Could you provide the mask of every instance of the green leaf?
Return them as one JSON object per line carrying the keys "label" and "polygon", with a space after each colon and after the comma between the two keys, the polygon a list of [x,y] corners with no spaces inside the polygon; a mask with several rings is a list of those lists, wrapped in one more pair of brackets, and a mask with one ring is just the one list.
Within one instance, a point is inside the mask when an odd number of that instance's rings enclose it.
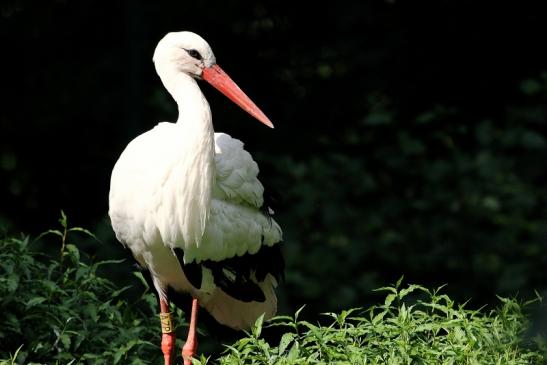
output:
{"label": "green leaf", "polygon": [[26,306],[27,309],[42,303],[46,301],[48,299],[44,297],[34,297],[27,301]]}
{"label": "green leaf", "polygon": [[66,253],[64,254],[68,254],[72,259],[73,257],[75,263],[80,261],[80,254],[78,249],[75,245],[71,244],[67,244],[65,247]]}
{"label": "green leaf", "polygon": [[299,357],[300,353],[299,345],[298,342],[295,341],[289,352],[288,356],[287,354],[287,359],[289,362],[289,363],[293,362]]}
{"label": "green leaf", "polygon": [[252,329],[252,331],[253,337],[258,338],[259,338],[262,330],[262,327],[264,319],[264,314],[262,314],[256,321]]}
{"label": "green leaf", "polygon": [[279,344],[278,351],[278,355],[281,356],[285,351],[290,343],[294,340],[295,336],[293,333],[284,333],[282,337]]}
{"label": "green leaf", "polygon": [[305,307],[307,305],[303,305],[295,312],[294,319],[296,322],[297,320],[299,316],[299,315]]}
{"label": "green leaf", "polygon": [[306,327],[311,330],[313,330],[317,328],[318,327],[312,324],[307,321],[302,321],[304,320],[298,322],[298,324],[302,326]]}
{"label": "green leaf", "polygon": [[392,303],[397,297],[397,294],[395,294],[391,293],[393,294],[388,294],[385,299],[384,304],[385,307],[389,307]]}
{"label": "green leaf", "polygon": [[82,232],[98,241],[101,241],[96,237],[97,236],[88,230],[80,227],[79,227],[73,227],[68,230],[70,232]]}
{"label": "green leaf", "polygon": [[87,305],[83,307],[83,315],[84,313],[87,317],[91,318],[92,321],[97,322],[99,319],[99,317],[97,313],[97,308],[95,305],[91,304],[87,304]]}
{"label": "green leaf", "polygon": [[61,343],[62,343],[65,350],[70,350],[71,340],[68,334],[65,333],[61,335],[60,338]]}
{"label": "green leaf", "polygon": [[15,274],[11,274],[6,280],[6,283],[7,291],[12,293],[16,291],[19,285],[19,276]]}
{"label": "green leaf", "polygon": [[407,288],[400,290],[398,295],[400,299],[404,298],[407,295],[415,291],[416,290],[420,290],[426,292],[428,292],[428,290],[422,286],[413,284]]}
{"label": "green leaf", "polygon": [[66,229],[68,227],[67,218],[67,217],[63,210],[61,210],[61,218],[59,220],[60,224],[61,222],[62,227]]}
{"label": "green leaf", "polygon": [[388,315],[388,311],[387,310],[383,310],[385,311],[380,312],[373,317],[371,322],[375,325],[382,321],[384,317],[385,317],[387,313]]}
{"label": "green leaf", "polygon": [[372,290],[376,292],[386,291],[391,292],[397,294],[397,289],[393,287],[382,287]]}
{"label": "green leaf", "polygon": [[41,233],[36,239],[37,240],[41,239],[44,236],[48,234],[51,234],[56,235],[60,237],[63,237],[63,233],[61,231],[57,230],[48,230],[46,231]]}

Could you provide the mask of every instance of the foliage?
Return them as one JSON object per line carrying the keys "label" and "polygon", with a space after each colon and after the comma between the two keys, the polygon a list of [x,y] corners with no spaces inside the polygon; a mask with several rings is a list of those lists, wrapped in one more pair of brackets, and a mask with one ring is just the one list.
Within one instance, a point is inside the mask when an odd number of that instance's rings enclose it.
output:
{"label": "foliage", "polygon": [[77,231],[89,234],[85,229],[68,227],[64,213],[61,219],[62,230],[51,230],[47,233],[61,237],[62,248],[58,257],[50,258],[30,251],[29,237],[5,237],[0,240],[0,360],[0,364],[147,364],[152,363],[162,354],[157,345],[158,323],[156,316],[152,315],[156,301],[152,294],[145,294],[136,302],[130,303],[119,298],[126,288],[119,288],[97,272],[101,267],[115,264],[119,261],[104,261],[91,264],[85,263],[78,248],[68,240],[68,233]]}
{"label": "foliage", "polygon": [[[521,306],[515,299],[501,298],[501,306],[493,310],[469,310],[463,305],[458,305],[445,294],[413,284],[403,288],[398,285],[394,287],[386,287],[378,290],[388,292],[383,304],[366,309],[357,309],[325,314],[331,320],[325,324],[315,324],[299,319],[299,310],[293,317],[283,316],[275,318],[269,326],[281,326],[287,329],[277,345],[271,346],[261,338],[262,319],[258,320],[250,335],[229,346],[225,354],[217,362],[222,365],[245,364],[372,364],[542,364],[544,358],[535,344],[521,340],[527,323],[522,311],[529,302]],[[206,359],[202,359],[200,363],[207,363]]]}
{"label": "foliage", "polygon": [[[416,285],[402,287],[401,280],[394,286],[381,288],[376,291],[388,293],[381,305],[326,314],[317,324],[302,318],[302,308],[292,317],[280,315],[265,325],[260,317],[249,335],[226,347],[226,351],[217,359],[202,357],[193,363],[244,364],[409,364],[540,364],[543,359],[538,346],[524,335],[529,322],[523,312],[533,301],[520,304],[515,299],[501,298],[501,306],[493,310],[472,310],[457,304],[445,294]],[[146,291],[139,300],[130,303],[120,297],[126,288],[119,288],[98,271],[102,266],[117,265],[119,261],[106,261],[87,264],[76,245],[69,241],[71,232],[92,233],[80,228],[69,228],[64,213],[61,219],[62,229],[46,232],[60,237],[62,249],[58,257],[51,258],[29,251],[29,237],[5,237],[0,240],[0,365],[29,364],[149,364],[161,362],[161,351],[157,345],[158,323],[155,314],[156,299]],[[277,339],[265,341],[264,333],[274,329],[281,333]]]}
{"label": "foliage", "polygon": [[532,296],[534,290],[546,290],[544,268],[547,264],[547,173],[541,162],[547,159],[547,140],[545,126],[547,111],[547,72],[521,82],[522,103],[506,107],[504,113],[492,118],[469,117],[456,108],[437,106],[423,112],[411,120],[402,119],[390,97],[379,94],[369,98],[366,112],[360,122],[345,126],[337,135],[316,131],[315,144],[321,146],[312,154],[264,156],[275,168],[270,184],[282,187],[285,199],[276,212],[285,231],[285,249],[288,263],[287,290],[291,304],[308,303],[314,310],[326,307],[337,310],[375,299],[368,294],[373,289],[404,274],[413,281],[435,287],[449,281],[456,298],[485,302],[496,294],[510,296],[518,293]]}

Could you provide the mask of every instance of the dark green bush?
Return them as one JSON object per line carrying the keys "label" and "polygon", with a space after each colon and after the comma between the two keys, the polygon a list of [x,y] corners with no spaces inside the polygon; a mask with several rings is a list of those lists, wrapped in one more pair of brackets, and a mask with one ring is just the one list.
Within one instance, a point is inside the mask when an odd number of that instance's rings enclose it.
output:
{"label": "dark green bush", "polygon": [[371,290],[403,276],[432,288],[449,282],[453,297],[463,301],[472,298],[474,303],[490,302],[495,295],[511,296],[518,292],[528,298],[536,290],[547,295],[545,268],[547,264],[547,171],[541,163],[547,159],[547,135],[545,125],[547,113],[547,72],[522,82],[522,102],[507,106],[490,117],[467,116],[457,108],[436,106],[413,118],[404,118],[398,112],[395,101],[387,95],[370,96],[360,123],[336,124],[337,132],[314,130],[303,151],[260,156],[262,160],[270,160],[276,171],[268,182],[281,188],[285,200],[276,213],[284,232],[287,263],[287,302],[295,309],[305,302],[312,311],[328,310],[335,311],[379,300],[371,295]]}
{"label": "dark green bush", "polygon": [[[60,236],[62,243],[62,260],[30,252],[28,237],[3,237],[0,242],[0,360],[1,364],[145,364],[156,363],[161,354],[158,344],[158,320],[154,314],[156,301],[152,294],[146,294],[136,303],[129,303],[119,297],[126,288],[116,287],[111,281],[96,273],[100,266],[116,264],[116,261],[87,264],[80,257],[80,252],[77,247],[66,240],[69,231],[82,230],[77,228],[69,229],[63,216],[63,231],[48,231]],[[15,357],[17,352],[16,361],[7,360]]]}

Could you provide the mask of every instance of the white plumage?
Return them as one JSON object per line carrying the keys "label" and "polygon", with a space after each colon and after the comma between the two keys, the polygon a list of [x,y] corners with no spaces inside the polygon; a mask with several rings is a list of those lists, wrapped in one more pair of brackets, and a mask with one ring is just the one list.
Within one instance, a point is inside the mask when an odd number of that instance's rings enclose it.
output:
{"label": "white plumage", "polygon": [[[214,133],[209,106],[197,84],[195,78],[203,78],[232,98],[215,77],[224,77],[209,46],[201,37],[189,32],[169,33],[159,42],[154,55],[156,69],[164,84],[179,106],[179,117],[176,123],[161,123],[133,140],[122,153],[113,170],[111,179],[109,215],[117,238],[128,247],[139,264],[150,272],[154,285],[160,296],[166,299],[168,287],[192,295],[220,323],[235,329],[248,329],[263,312],[267,318],[275,314],[277,303],[274,289],[278,284],[273,274],[267,274],[261,281],[252,273],[250,278],[264,293],[265,301],[242,301],[230,295],[217,285],[212,270],[203,265],[201,284],[195,287],[185,275],[182,265],[210,261],[221,262],[226,259],[247,254],[256,254],[262,247],[271,246],[281,241],[282,233],[279,225],[262,211],[264,189],[257,177],[259,169],[249,153],[244,150],[242,142],[222,133]],[[249,101],[242,101],[242,107],[266,124],[271,122]],[[176,249],[183,249],[183,260],[175,253]],[[238,87],[236,98],[242,98]],[[230,271],[225,276],[230,279]]]}
{"label": "white plumage", "polygon": [[[185,278],[175,255],[170,248],[178,247],[184,249],[184,263],[206,260],[218,261],[247,253],[256,253],[262,244],[271,245],[281,241],[281,228],[271,217],[267,217],[258,209],[263,203],[263,187],[257,177],[258,167],[248,152],[243,149],[243,143],[223,133],[215,133],[214,175],[212,194],[202,234],[184,236],[185,222],[177,210],[184,202],[180,202],[180,192],[184,187],[188,176],[172,165],[177,163],[174,152],[180,144],[178,125],[173,123],[161,123],[154,128],[133,140],[122,154],[115,166],[112,175],[110,195],[110,217],[118,239],[130,248],[137,261],[159,279],[155,286],[164,291],[167,285],[177,290],[189,292],[198,298],[204,307],[214,306],[219,315],[217,321],[233,328],[244,329],[251,325],[257,317],[250,313],[248,321],[242,317],[247,311],[242,310],[239,316],[230,315],[225,318],[220,314],[230,310],[221,306],[237,307],[237,303],[208,303],[215,298],[227,300],[224,296],[210,289],[211,282],[204,283],[204,291],[193,288]],[[264,303],[264,311],[268,317],[275,313],[275,295],[271,294],[269,299],[274,303]],[[269,282],[275,286],[275,279]]]}

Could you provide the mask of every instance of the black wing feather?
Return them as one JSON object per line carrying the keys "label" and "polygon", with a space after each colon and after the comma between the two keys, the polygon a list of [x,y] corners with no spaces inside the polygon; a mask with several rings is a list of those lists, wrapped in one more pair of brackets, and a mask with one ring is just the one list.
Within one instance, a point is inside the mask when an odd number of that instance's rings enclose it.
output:
{"label": "black wing feather", "polygon": [[243,257],[238,257],[218,262],[208,261],[203,263],[204,266],[211,270],[214,279],[215,285],[219,287],[229,295],[241,301],[246,302],[256,301],[261,302],[265,301],[265,296],[262,290],[251,278],[252,271],[250,267],[242,265],[241,258]]}
{"label": "black wing feather", "polygon": [[227,294],[243,302],[250,302],[252,301],[261,302],[265,301],[265,294],[257,283],[253,280],[253,276],[259,282],[263,281],[269,273],[278,281],[284,280],[284,261],[279,243],[270,247],[266,246],[262,246],[258,252],[254,254],[246,254],[219,261],[205,260],[199,263],[192,262],[192,263],[183,264],[183,257],[184,253],[182,249],[178,248],[174,250],[177,257],[189,282],[195,287],[199,289],[201,285],[204,267],[211,271],[215,285],[220,288]]}
{"label": "black wing feather", "polygon": [[199,289],[201,287],[202,279],[202,266],[194,262],[186,264],[183,263],[184,251],[180,248],[175,248],[174,251],[181,266],[187,279],[194,287]]}

